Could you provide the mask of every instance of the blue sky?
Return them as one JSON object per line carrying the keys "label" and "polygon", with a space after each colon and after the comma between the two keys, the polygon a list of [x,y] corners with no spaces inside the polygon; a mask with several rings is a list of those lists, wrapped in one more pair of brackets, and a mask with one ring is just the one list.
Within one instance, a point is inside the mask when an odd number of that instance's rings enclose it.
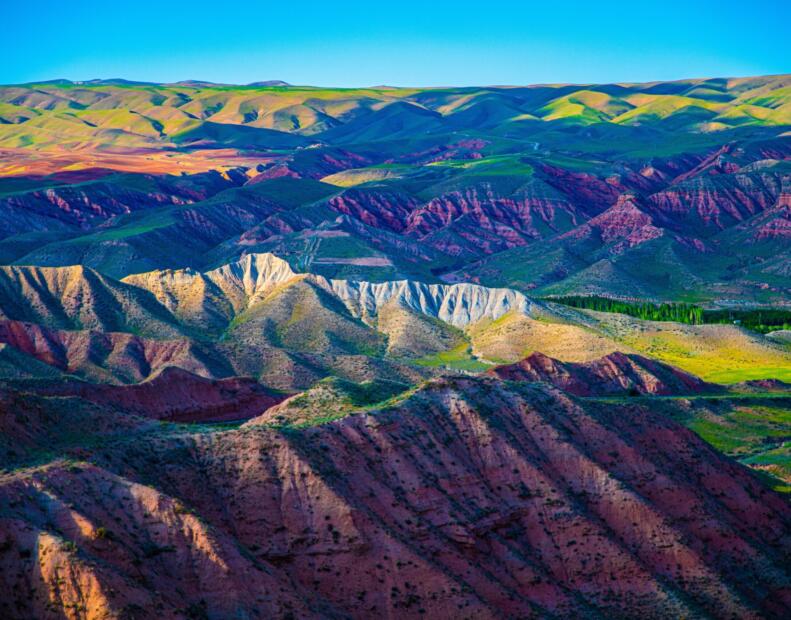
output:
{"label": "blue sky", "polygon": [[465,85],[668,80],[689,77],[719,77],[791,72],[791,1],[751,0],[708,2],[668,0],[664,2],[577,2],[569,0],[535,2],[445,2],[441,0],[378,2],[345,2],[189,0],[182,2],[135,0],[123,3],[90,0],[25,2],[12,0],[3,8],[4,24],[0,44],[0,84],[68,77],[74,80],[117,77],[150,81],[201,79],[234,84],[277,78],[293,83],[334,86],[391,85]]}

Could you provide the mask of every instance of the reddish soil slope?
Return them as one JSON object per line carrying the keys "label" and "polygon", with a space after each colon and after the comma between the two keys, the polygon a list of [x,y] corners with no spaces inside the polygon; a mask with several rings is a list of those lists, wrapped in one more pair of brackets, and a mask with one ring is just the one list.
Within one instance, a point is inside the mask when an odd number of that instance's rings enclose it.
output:
{"label": "reddish soil slope", "polygon": [[646,618],[693,617],[738,618],[787,618],[790,608],[791,506],[762,486],[751,472],[717,453],[691,432],[643,406],[579,402],[552,387],[471,379],[439,379],[385,410],[363,413],[304,430],[249,425],[237,431],[192,435],[165,435],[94,448],[84,465],[53,464],[0,477],[0,613],[9,618],[187,617],[524,618],[627,616]]}
{"label": "reddish soil slope", "polygon": [[247,419],[258,415],[270,407],[282,401],[287,395],[273,392],[251,378],[235,377],[224,379],[208,379],[176,367],[169,367],[152,379],[141,383],[130,385],[118,385],[79,383],[54,384],[41,389],[41,393],[52,395],[75,396],[94,403],[108,406],[123,412],[145,417],[177,422],[214,422]]}
{"label": "reddish soil slope", "polygon": [[511,381],[542,381],[579,396],[623,395],[629,393],[668,395],[679,395],[721,391],[722,387],[707,383],[696,377],[675,367],[638,355],[615,352],[593,361],[584,363],[562,362],[536,351],[520,362],[491,369],[487,374]]}

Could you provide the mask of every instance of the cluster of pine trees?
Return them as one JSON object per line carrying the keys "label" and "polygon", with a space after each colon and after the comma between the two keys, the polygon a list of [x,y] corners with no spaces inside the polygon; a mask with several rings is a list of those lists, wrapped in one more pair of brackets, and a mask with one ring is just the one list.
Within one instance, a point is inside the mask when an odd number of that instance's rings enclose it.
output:
{"label": "cluster of pine trees", "polygon": [[700,307],[692,304],[680,303],[667,303],[655,304],[648,302],[635,303],[598,296],[581,296],[574,296],[552,297],[550,301],[574,307],[605,312],[620,313],[646,320],[661,321],[673,321],[688,324],[700,324],[704,322],[704,310]]}
{"label": "cluster of pine trees", "polygon": [[708,310],[704,312],[704,323],[729,323],[736,322],[746,328],[763,333],[783,329],[787,330],[791,329],[791,311],[775,309],[758,309],[754,310]]}
{"label": "cluster of pine trees", "polygon": [[663,321],[671,321],[694,325],[703,324],[723,324],[734,323],[761,333],[791,328],[791,310],[773,309],[735,310],[706,310],[693,304],[681,303],[667,303],[655,304],[647,302],[632,302],[597,296],[574,295],[550,298],[547,300],[573,307],[604,312],[620,313],[646,320]]}

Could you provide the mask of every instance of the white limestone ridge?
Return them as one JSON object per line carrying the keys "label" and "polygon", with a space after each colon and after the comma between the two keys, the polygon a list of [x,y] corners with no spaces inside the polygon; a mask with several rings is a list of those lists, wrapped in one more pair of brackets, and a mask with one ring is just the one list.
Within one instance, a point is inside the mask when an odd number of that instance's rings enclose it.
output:
{"label": "white limestone ridge", "polygon": [[260,301],[275,287],[299,278],[312,282],[340,300],[352,315],[370,322],[385,304],[394,303],[420,314],[436,318],[458,328],[463,328],[484,319],[494,320],[512,311],[531,316],[538,307],[536,303],[518,291],[504,288],[491,288],[469,283],[447,284],[429,284],[417,281],[403,280],[377,283],[361,281],[327,279],[320,275],[295,273],[287,262],[270,253],[246,254],[239,260],[203,273],[188,269],[159,271],[131,276],[125,279],[128,283],[148,289],[170,308],[180,303],[180,293],[198,281],[222,294],[238,313]]}
{"label": "white limestone ridge", "polygon": [[289,263],[270,253],[245,254],[240,260],[222,266],[205,274],[208,279],[215,284],[228,296],[233,300],[238,299],[244,299],[247,305],[251,305],[262,298],[274,287],[300,276],[291,269]]}
{"label": "white limestone ridge", "polygon": [[122,281],[151,291],[169,310],[175,310],[184,303],[185,291],[197,286],[207,289],[211,289],[225,297],[237,313],[264,297],[272,288],[301,276],[292,270],[287,262],[270,253],[246,254],[238,260],[207,272],[199,272],[190,268],[174,270],[160,270],[128,276]]}
{"label": "white limestone ridge", "polygon": [[513,310],[530,316],[536,304],[521,293],[511,289],[486,287],[469,283],[448,285],[432,284],[406,280],[377,283],[361,281],[332,280],[328,282],[333,292],[356,317],[367,318],[376,316],[383,305],[392,302],[421,314],[433,317],[460,329],[484,319],[494,320]]}
{"label": "white limestone ridge", "polygon": [[[327,279],[321,276],[311,274],[306,277],[337,297],[358,318],[368,319],[377,316],[383,305],[393,302],[418,313],[436,318],[454,326],[461,328],[484,319],[496,319],[511,311],[515,311],[529,315],[535,307],[535,303],[521,293],[511,289],[486,287],[470,283],[450,284],[429,284],[417,281],[403,280],[377,283],[361,281]],[[207,274],[216,282],[215,274],[227,277],[231,274],[238,278],[240,273],[244,274],[245,291],[252,297],[255,291],[268,290],[276,285],[297,277],[287,262],[271,254],[251,254],[243,257],[241,261],[227,265]]]}

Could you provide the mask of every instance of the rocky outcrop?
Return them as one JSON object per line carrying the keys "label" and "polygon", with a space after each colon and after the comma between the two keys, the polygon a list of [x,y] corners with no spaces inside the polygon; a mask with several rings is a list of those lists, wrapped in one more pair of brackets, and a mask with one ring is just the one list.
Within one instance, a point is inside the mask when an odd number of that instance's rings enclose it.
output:
{"label": "rocky outcrop", "polygon": [[217,286],[231,301],[236,309],[246,305],[250,305],[264,296],[274,287],[298,277],[287,262],[271,254],[252,254],[242,257],[239,261],[228,264],[206,273],[206,278]]}
{"label": "rocky outcrop", "polygon": [[259,303],[278,286],[304,278],[337,298],[354,316],[369,319],[376,316],[383,305],[393,302],[418,313],[439,319],[456,327],[464,327],[485,318],[496,319],[510,311],[528,313],[538,305],[521,293],[510,289],[494,289],[472,284],[429,284],[409,280],[382,282],[373,282],[327,279],[317,275],[295,273],[287,262],[270,254],[250,254],[239,260],[212,271],[201,273],[192,270],[160,271],[126,277],[125,282],[149,290],[177,316],[183,317],[192,314],[196,324],[208,314],[224,314],[227,319]]}
{"label": "rocky outcrop", "polygon": [[722,386],[709,384],[690,374],[672,366],[636,354],[612,353],[593,361],[581,363],[561,362],[536,351],[520,362],[491,369],[487,374],[511,381],[543,381],[577,396],[608,396],[653,394],[658,395],[682,395],[723,392]]}
{"label": "rocky outcrop", "polygon": [[393,302],[421,314],[436,318],[455,327],[462,328],[483,319],[496,319],[512,311],[529,314],[536,304],[521,293],[510,289],[494,289],[472,284],[437,285],[411,281],[398,281],[377,283],[331,280],[329,284],[334,294],[357,316],[368,317],[376,316],[383,305]]}
{"label": "rocky outcrop", "polygon": [[640,209],[636,204],[633,196],[625,194],[619,197],[614,205],[581,226],[559,237],[559,241],[572,240],[578,241],[590,237],[594,237],[604,244],[618,244],[626,248],[631,247],[658,237],[664,234],[663,230],[655,225],[650,216]]}
{"label": "rocky outcrop", "polygon": [[385,337],[373,328],[381,305],[391,301],[431,319],[462,326],[485,317],[495,318],[511,310],[529,312],[533,303],[516,291],[488,289],[472,285],[429,285],[407,281],[376,284],[328,279],[316,275],[295,273],[286,262],[270,254],[254,254],[211,271],[167,270],[137,274],[119,282],[82,267],[58,268],[0,268],[0,341],[46,364],[87,380],[126,383],[143,381],[168,366],[176,366],[205,377],[221,378],[236,375],[260,376],[264,372],[280,390],[307,386],[331,370],[349,378],[377,376],[379,372],[424,376],[419,370],[393,367],[376,358],[385,354]]}
{"label": "rocky outcrop", "polygon": [[439,144],[423,150],[415,152],[410,152],[393,158],[393,161],[413,163],[415,164],[424,165],[431,163],[455,159],[466,160],[478,159],[482,157],[480,150],[486,147],[489,143],[489,141],[478,138],[460,140],[449,144]]}
{"label": "rocky outcrop", "polygon": [[628,190],[628,186],[624,185],[618,175],[602,179],[590,173],[572,171],[552,165],[543,165],[541,169],[548,183],[559,191],[568,196],[577,207],[588,216],[593,216],[615,203],[620,195]]}
{"label": "rocky outcrop", "polygon": [[284,177],[318,179],[343,170],[365,166],[373,163],[369,157],[347,150],[339,148],[327,148],[320,152],[312,151],[305,151],[297,152],[291,157],[270,166],[247,182],[251,185],[265,181]]}
{"label": "rocky outcrop", "polygon": [[68,267],[0,266],[0,319],[36,322],[53,329],[91,329],[105,331],[123,331],[163,337],[175,337],[182,334],[173,317],[148,291],[125,284],[81,265]]}
{"label": "rocky outcrop", "polygon": [[178,317],[198,328],[209,329],[219,324],[223,327],[236,315],[263,298],[276,286],[300,277],[291,268],[288,263],[271,254],[248,254],[234,262],[204,273],[192,269],[155,271],[129,276],[123,282],[149,291],[166,307]]}
{"label": "rocky outcrop", "polygon": [[[490,253],[525,244],[527,240],[548,236],[547,230],[559,232],[583,221],[583,218],[565,198],[535,180],[528,180],[527,186],[514,191],[508,191],[492,182],[484,182],[459,190],[445,193],[431,200],[411,213],[407,219],[406,232],[430,241],[432,235],[449,226],[458,229],[457,233],[465,237],[464,229],[470,229],[466,234],[471,242],[475,241],[475,230],[494,233],[498,241],[492,244],[479,245],[478,250]],[[457,223],[462,219],[466,225],[460,228]]]}
{"label": "rocky outcrop", "polygon": [[126,480],[94,466],[55,466],[8,484],[4,489],[3,508],[11,502],[22,509],[0,517],[0,588],[3,592],[0,613],[7,618],[73,618],[228,618],[243,609],[248,617],[317,617],[287,580],[273,574],[273,566],[255,560],[227,533],[214,530],[179,502],[151,487]]}
{"label": "rocky outcrop", "polygon": [[756,241],[775,240],[780,240],[784,242],[791,240],[791,208],[786,207],[782,210],[777,210],[773,219],[759,228],[756,235]]}
{"label": "rocky outcrop", "polygon": [[711,176],[695,176],[652,195],[647,199],[646,206],[662,225],[683,234],[689,234],[691,228],[699,234],[710,235],[739,223],[773,206],[789,185],[789,175],[769,169],[750,173],[723,174]]}

